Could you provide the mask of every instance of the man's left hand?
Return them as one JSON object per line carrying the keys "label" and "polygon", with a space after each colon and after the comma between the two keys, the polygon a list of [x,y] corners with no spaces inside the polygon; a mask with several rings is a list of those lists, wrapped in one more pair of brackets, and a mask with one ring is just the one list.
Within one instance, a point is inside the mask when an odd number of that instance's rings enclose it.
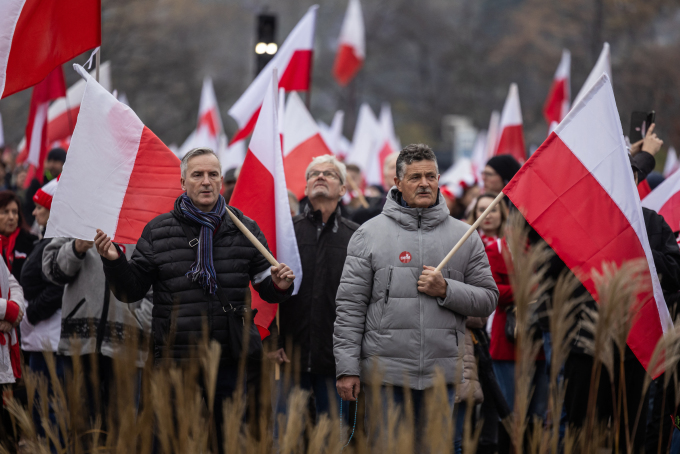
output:
{"label": "man's left hand", "polygon": [[443,277],[441,272],[435,271],[435,268],[430,266],[423,266],[424,270],[417,282],[417,290],[433,297],[438,297],[445,298],[446,296],[447,285],[446,281]]}
{"label": "man's left hand", "polygon": [[278,267],[271,267],[271,275],[273,283],[280,289],[284,290],[288,289],[293,282],[295,278],[293,271],[286,265],[281,262]]}

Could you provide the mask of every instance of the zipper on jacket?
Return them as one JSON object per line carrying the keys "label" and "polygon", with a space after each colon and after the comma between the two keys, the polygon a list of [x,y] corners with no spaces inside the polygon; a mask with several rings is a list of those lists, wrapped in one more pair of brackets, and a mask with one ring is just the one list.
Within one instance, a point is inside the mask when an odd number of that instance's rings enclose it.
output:
{"label": "zipper on jacket", "polygon": [[[422,389],[424,366],[424,335],[425,333],[423,323],[424,323],[422,297],[419,292],[418,294],[419,311],[420,333],[420,356],[418,380],[418,389]],[[418,239],[420,263],[420,268],[422,271],[423,261],[424,261],[422,243],[423,238],[422,237],[421,223],[422,213],[419,212],[418,219]]]}
{"label": "zipper on jacket", "polygon": [[421,220],[422,216],[420,213],[418,216],[418,223],[417,225],[419,230],[421,227]]}
{"label": "zipper on jacket", "polygon": [[387,286],[386,285],[385,300],[385,305],[387,305],[389,297],[392,273],[394,268],[394,266],[390,265],[388,273]]}

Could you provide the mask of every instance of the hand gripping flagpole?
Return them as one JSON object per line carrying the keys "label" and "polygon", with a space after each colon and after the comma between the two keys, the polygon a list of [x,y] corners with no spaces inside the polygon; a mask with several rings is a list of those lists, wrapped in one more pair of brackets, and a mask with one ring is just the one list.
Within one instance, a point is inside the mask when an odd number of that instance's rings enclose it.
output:
{"label": "hand gripping flagpole", "polygon": [[468,230],[463,236],[456,244],[442,261],[436,268],[435,271],[440,272],[446,264],[460,248],[464,243],[478,228],[481,223],[485,218],[502,199],[504,197],[504,193],[502,191],[491,203],[475,222],[471,226]]}

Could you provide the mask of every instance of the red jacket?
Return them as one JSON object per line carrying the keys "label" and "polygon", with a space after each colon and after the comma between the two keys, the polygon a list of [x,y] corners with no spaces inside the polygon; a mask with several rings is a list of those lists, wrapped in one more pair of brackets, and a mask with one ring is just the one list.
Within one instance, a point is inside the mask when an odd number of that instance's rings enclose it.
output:
{"label": "red jacket", "polygon": [[[490,353],[493,360],[506,360],[515,361],[515,344],[509,341],[505,334],[505,326],[507,317],[506,308],[513,306],[514,302],[513,290],[510,284],[510,275],[512,269],[508,270],[504,256],[505,255],[510,259],[510,253],[505,238],[503,238],[485,247],[493,277],[497,285],[499,292],[498,304],[495,313],[492,324],[490,344]],[[544,360],[545,358],[542,347],[537,357],[536,360]]]}
{"label": "red jacket", "polygon": [[498,304],[495,313],[492,324],[490,344],[490,353],[493,360],[515,360],[515,344],[510,342],[505,335],[506,313],[506,309],[514,304],[513,292],[511,287],[509,273],[502,254],[509,254],[505,238],[496,241],[490,244],[485,248],[488,258],[493,277],[497,285],[499,292]]}

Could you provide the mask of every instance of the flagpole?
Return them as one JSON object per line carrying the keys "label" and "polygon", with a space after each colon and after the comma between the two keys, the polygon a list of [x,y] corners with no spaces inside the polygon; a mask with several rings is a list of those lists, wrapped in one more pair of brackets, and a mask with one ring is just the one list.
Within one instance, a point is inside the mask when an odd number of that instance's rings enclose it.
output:
{"label": "flagpole", "polygon": [[98,83],[99,81],[100,67],[100,61],[101,49],[101,45],[99,49],[100,50],[96,53],[95,60],[96,70],[95,75],[95,79]]}
{"label": "flagpole", "polygon": [[491,203],[475,222],[470,227],[468,230],[436,268],[435,271],[440,273],[442,269],[446,264],[460,248],[465,242],[478,228],[481,223],[485,218],[493,209],[504,197],[504,193],[502,191]]}

